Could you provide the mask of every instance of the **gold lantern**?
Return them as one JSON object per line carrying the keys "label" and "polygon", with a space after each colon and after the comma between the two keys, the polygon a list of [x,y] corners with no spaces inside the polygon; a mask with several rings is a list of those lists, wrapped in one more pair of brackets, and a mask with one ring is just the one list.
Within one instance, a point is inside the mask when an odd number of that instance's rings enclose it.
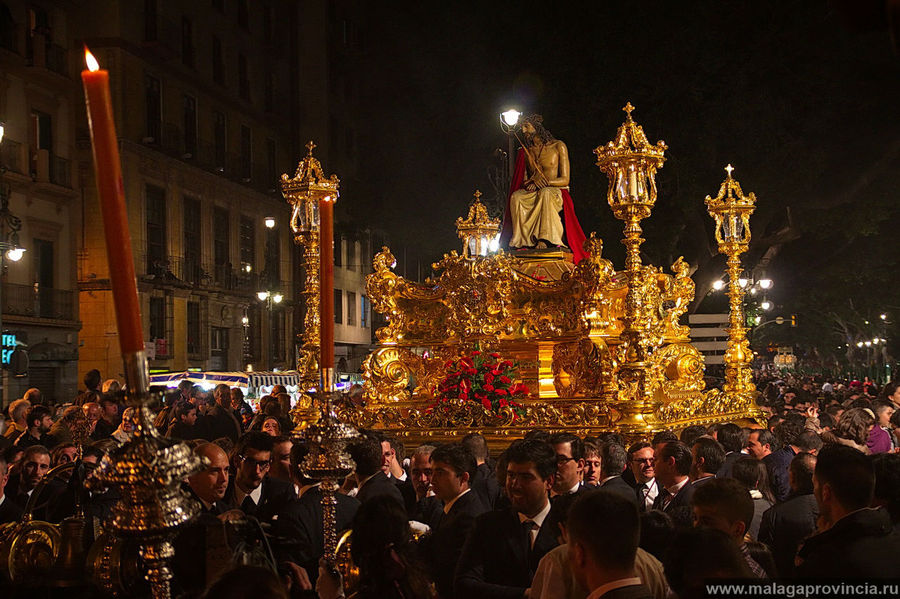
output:
{"label": "gold lantern", "polygon": [[491,251],[496,249],[496,240],[500,225],[499,219],[490,219],[486,207],[480,202],[481,193],[477,190],[473,194],[474,200],[471,205],[466,219],[460,217],[455,221],[458,235],[463,245],[463,257],[485,256]]}
{"label": "gold lantern", "polygon": [[730,302],[729,333],[728,346],[724,359],[726,366],[724,390],[727,394],[749,395],[755,391],[751,370],[752,354],[744,325],[743,304],[744,291],[739,281],[742,271],[740,255],[747,250],[751,237],[749,219],[755,208],[756,197],[752,192],[745,196],[740,185],[732,176],[733,168],[730,164],[725,168],[727,175],[714,199],[707,195],[705,201],[709,214],[715,219],[715,236],[719,248],[719,252],[727,256],[727,267],[729,282],[728,294]]}
{"label": "gold lantern", "polygon": [[650,368],[649,360],[652,349],[648,338],[649,326],[653,319],[647,313],[654,308],[643,289],[653,273],[644,273],[640,255],[640,247],[643,242],[640,222],[650,216],[657,197],[656,171],[664,165],[667,146],[662,140],[651,146],[642,128],[633,121],[631,114],[634,108],[629,101],[623,109],[626,113],[626,120],[619,128],[615,139],[595,149],[597,165],[609,178],[608,201],[615,217],[625,223],[623,244],[626,248],[626,276],[628,284],[623,321],[625,326],[622,335],[620,381],[632,391],[628,392],[629,405],[622,407],[623,416],[619,424],[624,428],[644,428],[652,423],[654,406],[652,385],[648,375]]}

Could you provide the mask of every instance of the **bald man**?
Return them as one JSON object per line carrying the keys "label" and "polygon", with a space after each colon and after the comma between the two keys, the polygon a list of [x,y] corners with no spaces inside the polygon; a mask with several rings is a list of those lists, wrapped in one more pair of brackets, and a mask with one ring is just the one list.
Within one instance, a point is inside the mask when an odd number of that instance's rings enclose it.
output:
{"label": "bald man", "polygon": [[207,443],[197,447],[194,451],[199,457],[208,459],[208,465],[203,469],[188,478],[188,485],[193,496],[202,503],[203,512],[217,516],[225,513],[234,508],[223,501],[229,483],[229,462],[226,454],[218,445]]}

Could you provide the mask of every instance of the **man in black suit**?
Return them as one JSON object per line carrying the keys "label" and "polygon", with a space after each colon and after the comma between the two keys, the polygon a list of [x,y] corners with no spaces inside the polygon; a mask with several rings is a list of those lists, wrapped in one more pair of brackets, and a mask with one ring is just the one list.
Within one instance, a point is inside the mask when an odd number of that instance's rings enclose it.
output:
{"label": "man in black suit", "polygon": [[511,503],[511,508],[484,513],[477,518],[465,544],[456,571],[454,589],[456,596],[469,598],[518,599],[524,596],[530,585],[540,559],[551,549],[557,546],[558,525],[550,515],[549,492],[554,485],[557,468],[556,452],[546,442],[534,439],[515,441],[507,451],[506,491]]}
{"label": "man in black suit", "polygon": [[703,436],[696,439],[692,446],[692,460],[690,476],[694,488],[716,479],[716,474],[724,464],[726,456],[723,448],[714,438]]}
{"label": "man in black suit", "polygon": [[453,597],[454,573],[464,544],[477,516],[487,511],[478,494],[470,488],[469,483],[476,469],[476,462],[469,449],[460,444],[448,444],[436,448],[431,455],[432,475],[432,485],[436,495],[442,501],[442,510],[437,513],[431,523],[432,533],[422,541],[421,546],[440,597]]}
{"label": "man in black suit", "polygon": [[431,462],[431,454],[436,447],[429,445],[420,445],[413,453],[410,459],[410,477],[416,496],[416,503],[414,511],[410,516],[411,520],[427,524],[431,523],[442,510],[441,500],[435,495],[431,484],[433,473]]}
{"label": "man in black suit", "polygon": [[639,528],[639,515],[636,502],[602,488],[598,491],[579,497],[569,511],[566,528],[568,532],[569,562],[574,576],[583,587],[591,590],[590,599],[650,599],[654,597],[635,572],[635,560],[640,537]]}
{"label": "man in black suit", "polygon": [[813,479],[815,495],[819,509],[818,532],[804,541],[797,554],[796,576],[811,579],[833,578],[850,579],[868,579],[900,578],[900,536],[894,531],[889,514],[884,508],[867,509],[873,498],[875,482],[874,468],[867,456],[849,446],[833,445],[819,451]]}
{"label": "man in black suit", "polygon": [[716,439],[722,446],[725,451],[725,460],[721,468],[715,473],[718,478],[731,477],[734,462],[742,456],[742,451],[746,445],[746,441],[743,429],[735,424],[731,423],[727,423],[718,428],[716,435]]}
{"label": "man in black suit", "polygon": [[629,464],[629,468],[635,481],[635,492],[639,502],[639,508],[642,513],[651,510],[655,500],[659,493],[659,485],[655,475],[654,464],[655,460],[653,446],[646,442],[637,442],[629,447],[627,455]]}
{"label": "man in black suit", "polygon": [[0,524],[17,521],[19,520],[22,514],[22,508],[5,495],[4,491],[7,482],[9,478],[8,473],[8,466],[4,456],[0,453]]}
{"label": "man in black suit", "polygon": [[195,454],[209,461],[207,466],[198,472],[188,477],[188,487],[193,497],[201,503],[202,512],[217,516],[224,514],[234,508],[223,499],[229,486],[229,464],[227,455],[219,446],[211,443],[206,443],[194,449]]}
{"label": "man in black suit", "polygon": [[206,429],[207,439],[211,441],[225,436],[236,443],[241,434],[241,426],[235,418],[231,406],[231,399],[230,388],[223,383],[215,387],[214,391],[215,405],[208,410],[203,420]]}
{"label": "man in black suit", "polygon": [[356,466],[357,491],[356,498],[363,504],[374,497],[382,495],[388,495],[395,499],[405,510],[405,502],[400,490],[386,475],[382,469],[383,457],[381,444],[378,438],[366,432],[348,446],[348,451]]}
{"label": "man in black suit", "polygon": [[470,487],[477,493],[487,509],[495,509],[496,505],[502,494],[499,483],[492,469],[486,462],[489,454],[486,439],[480,433],[470,433],[463,438],[462,444],[470,450],[475,458],[477,466],[476,472],[470,483]]}
{"label": "man in black suit", "polygon": [[654,501],[653,508],[661,510],[669,514],[675,522],[676,526],[688,527],[692,525],[692,517],[690,503],[694,488],[689,479],[692,460],[691,450],[683,443],[679,441],[669,441],[658,444],[654,449],[654,469],[656,478],[659,485],[659,493]]}
{"label": "man in black suit", "polygon": [[584,455],[584,443],[581,438],[570,433],[558,433],[551,436],[550,443],[556,453],[558,466],[554,486],[552,490],[553,495],[579,494],[587,490],[582,484],[582,476],[585,464]]}
{"label": "man in black suit", "polygon": [[601,476],[599,488],[618,495],[638,507],[638,497],[634,489],[623,480],[622,475],[627,463],[627,454],[625,448],[614,442],[605,442],[599,448],[599,453],[601,464]]}
{"label": "man in black suit", "polygon": [[271,457],[274,438],[266,433],[253,430],[243,435],[235,446],[232,455],[232,465],[235,475],[225,495],[226,501],[237,507],[247,515],[255,517],[261,522],[270,522],[296,497],[291,483],[266,476],[271,465]]}
{"label": "man in black suit", "polygon": [[[16,504],[24,509],[38,484],[50,469],[51,458],[48,449],[41,445],[33,445],[26,448],[21,461],[21,466],[19,472],[9,477],[8,483],[5,492],[12,500]],[[36,503],[46,509],[49,498],[49,488],[44,486],[44,491]],[[46,520],[46,514],[43,510],[33,515],[37,519]]]}
{"label": "man in black suit", "polygon": [[789,480],[792,491],[787,501],[773,506],[763,513],[758,540],[768,546],[771,550],[778,574],[782,577],[791,577],[794,572],[794,560],[797,550],[803,539],[815,532],[818,509],[813,490],[813,475],[816,464],[816,456],[802,451],[792,460],[789,470]]}
{"label": "man in black suit", "polygon": [[17,437],[13,444],[26,449],[31,446],[40,445],[46,446],[47,441],[46,436],[53,424],[50,409],[43,405],[35,405],[27,412],[26,419],[27,430]]}

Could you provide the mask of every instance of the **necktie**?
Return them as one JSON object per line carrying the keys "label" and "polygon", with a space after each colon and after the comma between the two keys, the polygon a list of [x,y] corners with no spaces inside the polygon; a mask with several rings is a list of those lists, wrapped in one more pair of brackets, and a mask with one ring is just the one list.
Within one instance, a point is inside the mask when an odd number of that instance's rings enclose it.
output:
{"label": "necktie", "polygon": [[241,504],[241,508],[244,513],[248,515],[254,515],[256,511],[257,505],[248,494],[244,499]]}
{"label": "necktie", "polygon": [[673,496],[668,490],[663,488],[660,491],[658,496],[660,508],[664,511],[666,510]]}
{"label": "necktie", "polygon": [[538,528],[535,522],[531,520],[526,520],[522,522],[522,527],[525,534],[526,539],[528,543],[529,551],[533,546],[534,539],[531,532]]}

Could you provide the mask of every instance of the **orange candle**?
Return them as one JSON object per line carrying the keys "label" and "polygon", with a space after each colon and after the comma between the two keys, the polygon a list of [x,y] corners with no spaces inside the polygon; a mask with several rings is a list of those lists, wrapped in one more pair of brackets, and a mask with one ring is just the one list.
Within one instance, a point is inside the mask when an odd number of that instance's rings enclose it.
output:
{"label": "orange candle", "polygon": [[88,68],[81,73],[85,94],[88,119],[91,133],[96,182],[101,208],[120,346],[123,355],[144,351],[143,334],[130,235],[125,202],[120,160],[111,102],[108,71],[101,69],[93,56],[85,47],[85,58]]}
{"label": "orange candle", "polygon": [[333,292],[334,286],[334,252],[333,213],[334,199],[327,197],[319,201],[319,211],[320,269],[320,369],[334,368],[334,325],[335,321]]}

